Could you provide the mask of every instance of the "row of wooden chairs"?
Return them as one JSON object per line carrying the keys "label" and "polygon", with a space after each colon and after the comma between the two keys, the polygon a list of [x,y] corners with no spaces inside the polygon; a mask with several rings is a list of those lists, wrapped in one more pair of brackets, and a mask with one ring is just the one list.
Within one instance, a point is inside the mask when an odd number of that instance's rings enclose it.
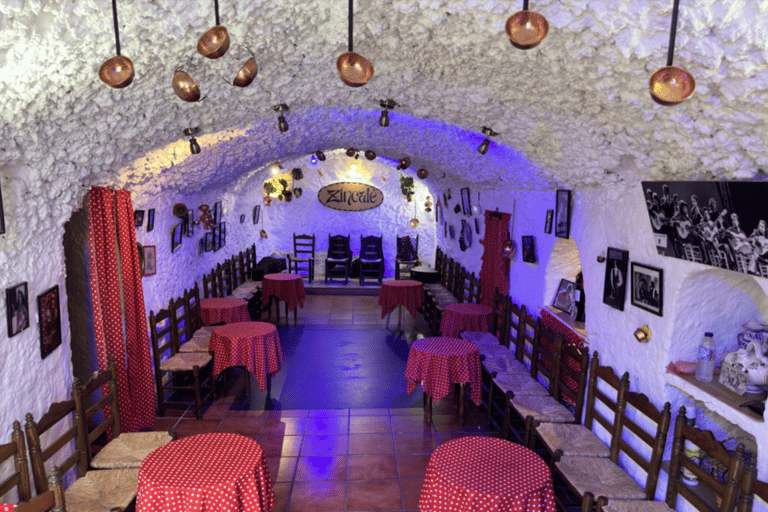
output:
{"label": "row of wooden chairs", "polygon": [[[18,421],[13,424],[12,443],[0,446],[0,464],[13,456],[15,471],[0,484],[0,498],[15,489],[20,512],[35,511],[75,512],[89,510],[124,510],[130,506],[136,495],[139,466],[149,453],[176,438],[175,432],[155,432],[121,433],[117,386],[117,374],[114,359],[110,358],[108,369],[96,373],[82,387],[78,379],[74,378],[70,400],[52,404],[47,412],[36,422],[31,414],[26,415],[26,443]],[[72,470],[76,478],[65,491],[61,478]],[[31,498],[28,459],[31,463],[36,498]],[[46,475],[46,463],[52,459],[63,460]],[[101,444],[105,438],[111,438],[94,456],[94,445]],[[27,460],[25,443],[30,451]],[[41,441],[43,437],[47,440],[44,447]]]}
{"label": "row of wooden chairs", "polygon": [[424,286],[425,292],[423,312],[426,323],[434,333],[440,332],[440,323],[442,319],[442,313],[447,305],[457,303],[480,303],[482,289],[480,281],[474,274],[469,272],[458,262],[448,257],[437,246],[435,268],[440,274],[440,283],[427,284]]}
{"label": "row of wooden chairs", "polygon": [[210,272],[203,275],[202,283],[203,287],[203,298],[207,298],[226,297],[232,295],[235,289],[246,282],[257,264],[255,243],[249,247],[221,263],[217,264]]}

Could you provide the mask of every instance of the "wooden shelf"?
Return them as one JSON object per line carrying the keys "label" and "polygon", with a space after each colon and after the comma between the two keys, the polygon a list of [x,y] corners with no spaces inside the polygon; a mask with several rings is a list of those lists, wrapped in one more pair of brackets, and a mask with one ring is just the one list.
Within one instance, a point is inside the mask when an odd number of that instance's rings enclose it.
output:
{"label": "wooden shelf", "polygon": [[666,374],[666,383],[695,399],[707,403],[717,403],[721,405],[717,410],[709,408],[740,427],[744,420],[763,423],[764,419],[760,415],[745,407],[739,407],[743,403],[764,398],[764,394],[749,394],[739,395],[720,384],[715,376],[711,382],[700,382],[692,375],[678,375]]}
{"label": "wooden shelf", "polygon": [[545,309],[564,325],[586,340],[585,322],[575,322],[568,314],[557,309],[550,305],[547,305]]}

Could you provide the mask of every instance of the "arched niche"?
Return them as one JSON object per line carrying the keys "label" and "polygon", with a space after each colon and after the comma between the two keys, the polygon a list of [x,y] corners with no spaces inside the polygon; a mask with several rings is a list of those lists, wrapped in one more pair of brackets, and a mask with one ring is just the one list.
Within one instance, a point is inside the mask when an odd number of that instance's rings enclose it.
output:
{"label": "arched niche", "polygon": [[543,298],[543,304],[551,304],[562,278],[573,282],[577,275],[582,269],[578,248],[573,239],[569,239],[555,238],[555,242],[549,257],[545,274],[545,294]]}

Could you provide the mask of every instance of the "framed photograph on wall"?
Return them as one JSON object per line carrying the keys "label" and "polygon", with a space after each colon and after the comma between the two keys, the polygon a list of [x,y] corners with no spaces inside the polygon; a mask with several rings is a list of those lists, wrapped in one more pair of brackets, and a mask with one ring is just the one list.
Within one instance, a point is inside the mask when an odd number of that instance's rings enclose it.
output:
{"label": "framed photograph on wall", "polygon": [[27,283],[25,282],[6,289],[6,301],[8,332],[8,338],[12,337],[29,327],[29,314],[27,288]]}
{"label": "framed photograph on wall", "polygon": [[242,225],[245,221],[245,214],[241,214],[240,217],[240,222]]}
{"label": "framed photograph on wall", "polygon": [[222,202],[218,201],[214,203],[214,210],[213,214],[214,220],[213,219],[214,224],[218,225],[221,221],[222,213]]}
{"label": "framed photograph on wall", "polygon": [[603,301],[606,304],[620,311],[624,311],[624,306],[626,291],[626,280],[629,260],[628,259],[628,251],[609,247],[607,251],[606,271],[605,275]]}
{"label": "framed photograph on wall", "polygon": [[534,263],[536,262],[535,245],[535,240],[533,236],[522,236],[522,258],[524,262]]}
{"label": "framed photograph on wall", "polygon": [[134,213],[134,217],[135,227],[140,227],[143,225],[145,212],[143,211],[145,210],[135,210]]}
{"label": "framed photograph on wall", "polygon": [[260,205],[256,205],[253,209],[253,224],[258,224],[260,216]]}
{"label": "framed photograph on wall", "polygon": [[464,216],[472,216],[472,211],[470,193],[470,189],[467,187],[461,189],[462,210]]}
{"label": "framed photograph on wall", "polygon": [[6,229],[4,217],[4,212],[2,200],[2,194],[0,190],[0,234],[4,234],[6,233]]}
{"label": "framed photograph on wall", "polygon": [[147,213],[147,224],[146,231],[149,232],[153,230],[154,228],[155,213],[155,209],[153,208],[154,209],[149,209]]}
{"label": "framed photograph on wall", "polygon": [[182,240],[182,234],[183,222],[179,222],[171,228],[171,249],[173,253],[181,246]]}
{"label": "framed photograph on wall", "polygon": [[558,190],[556,193],[555,228],[555,236],[561,238],[568,239],[570,235],[570,214],[571,190]]}
{"label": "framed photograph on wall", "polygon": [[544,232],[547,234],[551,234],[552,232],[553,219],[554,215],[554,210],[547,210],[546,215]]}
{"label": "framed photograph on wall", "polygon": [[192,209],[188,209],[186,222],[187,224],[187,232],[186,230],[187,237],[193,237],[194,235],[194,210]]}
{"label": "framed photograph on wall", "polygon": [[44,359],[58,347],[62,343],[59,298],[59,287],[56,285],[37,297],[40,329],[40,338],[41,358]]}
{"label": "framed photograph on wall", "polygon": [[579,297],[577,295],[579,291],[575,283],[561,278],[561,281],[559,285],[552,305],[557,309],[570,315],[575,309]]}
{"label": "framed photograph on wall", "polygon": [[220,225],[220,233],[221,247],[227,246],[226,245],[226,224],[227,223],[223,222]]}
{"label": "framed photograph on wall", "polygon": [[218,251],[221,247],[221,242],[220,225],[215,225],[212,231],[213,245],[213,250],[214,252]]}
{"label": "framed photograph on wall", "polygon": [[215,246],[214,241],[214,235],[213,231],[209,231],[205,233],[204,242],[204,248],[205,252],[209,252],[214,251]]}
{"label": "framed photograph on wall", "polygon": [[632,305],[650,312],[659,316],[663,316],[663,269],[657,268],[634,262],[632,262],[631,269],[631,301]]}
{"label": "framed photograph on wall", "polygon": [[144,275],[147,276],[156,274],[156,246],[152,245],[144,246],[145,260],[145,271]]}

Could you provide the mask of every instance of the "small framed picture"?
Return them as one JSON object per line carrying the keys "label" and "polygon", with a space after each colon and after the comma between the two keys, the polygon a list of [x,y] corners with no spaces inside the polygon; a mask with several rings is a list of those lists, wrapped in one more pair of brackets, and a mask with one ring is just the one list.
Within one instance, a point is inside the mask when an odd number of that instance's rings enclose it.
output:
{"label": "small framed picture", "polygon": [[155,209],[149,209],[147,213],[147,224],[146,231],[149,232],[153,230],[154,228],[155,213]]}
{"label": "small framed picture", "polygon": [[438,200],[436,206],[435,205],[436,225],[440,223],[444,217],[443,208],[443,206],[439,199]]}
{"label": "small framed picture", "polygon": [[574,282],[563,279],[561,279],[552,305],[557,309],[571,315],[575,314],[577,302],[580,298],[580,291]]}
{"label": "small framed picture", "polygon": [[220,225],[215,225],[212,231],[213,245],[213,250],[214,252],[218,251],[221,247]]}
{"label": "small framed picture", "polygon": [[556,204],[555,227],[555,236],[562,238],[568,239],[570,235],[570,214],[571,190],[558,190],[556,193]]}
{"label": "small framed picture", "polygon": [[145,271],[144,275],[148,276],[156,274],[156,246],[152,245],[144,246],[145,260]]}
{"label": "small framed picture", "polygon": [[472,210],[470,194],[470,189],[467,187],[461,189],[462,208],[464,216],[472,216]]}
{"label": "small framed picture", "polygon": [[214,251],[215,246],[214,241],[214,235],[213,231],[209,231],[205,233],[204,244],[204,248],[205,252],[209,252]]}
{"label": "small framed picture", "polygon": [[8,329],[8,338],[12,337],[29,327],[29,314],[27,288],[27,283],[25,282],[6,289],[6,302]]}
{"label": "small framed picture", "polygon": [[554,210],[549,209],[551,210],[547,210],[545,222],[545,226],[544,231],[547,234],[551,234],[552,230],[554,211]]}
{"label": "small framed picture", "polygon": [[524,262],[534,263],[536,262],[535,245],[535,240],[533,236],[522,236],[522,258]]}
{"label": "small framed picture", "polygon": [[253,209],[253,224],[258,224],[260,216],[260,205],[256,205]]}
{"label": "small framed picture", "polygon": [[214,224],[218,225],[221,221],[222,213],[222,203],[219,201],[214,203],[214,210],[213,214],[214,218]]}
{"label": "small framed picture", "polygon": [[226,246],[226,224],[227,223],[223,222],[220,225],[220,237],[221,245],[219,246],[223,247]]}
{"label": "small framed picture", "polygon": [[245,214],[241,214],[240,217],[240,222],[242,225],[245,221]]}
{"label": "small framed picture", "polygon": [[636,262],[632,262],[631,269],[631,301],[632,305],[650,312],[659,316],[663,316],[663,269],[647,266]]}
{"label": "small framed picture", "polygon": [[187,230],[186,233],[187,237],[194,237],[194,209],[188,209],[186,222],[187,226]]}
{"label": "small framed picture", "polygon": [[134,213],[134,217],[135,227],[140,227],[143,225],[145,212],[143,211],[145,210],[135,210]]}
{"label": "small framed picture", "polygon": [[626,279],[628,267],[628,251],[608,247],[607,252],[606,271],[605,276],[603,300],[604,303],[620,311],[624,310],[626,283]]}
{"label": "small framed picture", "polygon": [[185,222],[179,222],[171,228],[171,247],[173,253],[181,246],[182,240],[182,229]]}
{"label": "small framed picture", "polygon": [[56,285],[37,297],[40,328],[40,338],[41,358],[44,359],[58,347],[62,343],[60,314],[59,297],[59,287]]}
{"label": "small framed picture", "polygon": [[6,233],[6,229],[4,217],[4,212],[2,200],[2,194],[0,190],[0,234],[4,234]]}

